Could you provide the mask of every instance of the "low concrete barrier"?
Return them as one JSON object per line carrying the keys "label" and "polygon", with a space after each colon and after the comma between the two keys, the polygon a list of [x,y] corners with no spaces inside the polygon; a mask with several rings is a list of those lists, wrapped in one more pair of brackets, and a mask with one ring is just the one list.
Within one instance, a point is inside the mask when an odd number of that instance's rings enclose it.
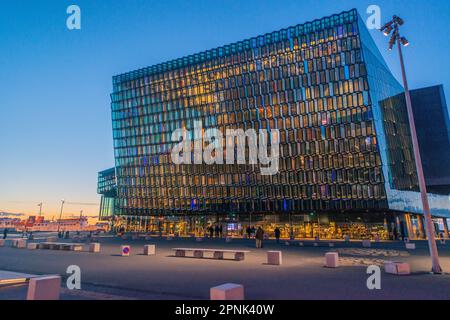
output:
{"label": "low concrete barrier", "polygon": [[282,252],[280,251],[268,251],[267,254],[267,264],[272,265],[282,265]]}
{"label": "low concrete barrier", "polygon": [[401,275],[409,275],[410,273],[410,266],[409,264],[404,262],[386,261],[384,264],[384,268],[386,273],[390,274]]}
{"label": "low concrete barrier", "polygon": [[155,255],[156,253],[156,246],[154,245],[145,245],[144,248],[144,255],[148,255],[147,256],[151,255]]}
{"label": "low concrete barrier", "polygon": [[330,268],[338,268],[339,266],[339,256],[337,252],[330,252],[325,254],[325,267]]}
{"label": "low concrete barrier", "polygon": [[61,276],[44,276],[46,277],[30,278],[27,294],[27,300],[59,300],[60,296],[61,280]]}
{"label": "low concrete barrier", "polygon": [[99,253],[100,251],[101,246],[100,243],[90,243],[89,246],[89,252],[94,253]]}
{"label": "low concrete barrier", "polygon": [[35,250],[38,249],[38,245],[40,244],[37,243],[28,243],[27,245],[27,249],[31,250]]}
{"label": "low concrete barrier", "polygon": [[244,289],[243,285],[235,284],[231,283],[227,283],[210,289],[210,299],[213,300],[244,300]]}
{"label": "low concrete barrier", "polygon": [[27,247],[27,241],[24,239],[16,239],[18,240],[14,240],[12,244],[12,247],[22,249]]}

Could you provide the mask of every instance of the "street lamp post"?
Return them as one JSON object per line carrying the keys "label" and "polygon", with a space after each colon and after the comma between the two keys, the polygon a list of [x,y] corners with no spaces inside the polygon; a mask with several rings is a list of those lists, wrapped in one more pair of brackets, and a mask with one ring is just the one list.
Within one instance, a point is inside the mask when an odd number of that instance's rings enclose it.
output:
{"label": "street lamp post", "polygon": [[432,259],[432,272],[438,274],[442,273],[442,269],[439,262],[439,257],[436,242],[433,222],[432,221],[426,186],[423,170],[422,163],[418,141],[414,119],[412,105],[406,74],[402,50],[402,46],[409,46],[409,41],[400,35],[399,27],[404,24],[404,20],[397,16],[393,16],[393,19],[382,27],[380,31],[386,36],[388,36],[392,33],[389,43],[389,50],[392,50],[393,46],[397,43],[401,67],[403,83],[405,91],[405,96],[408,116],[416,167],[424,214],[426,229],[431,259]]}
{"label": "street lamp post", "polygon": [[60,229],[60,225],[62,217],[63,211],[63,209],[65,201],[66,200],[62,199],[61,202],[60,214],[58,222],[58,226],[57,230],[59,234]]}
{"label": "street lamp post", "polygon": [[40,208],[39,211],[39,218],[42,214],[42,209],[43,203],[42,202],[38,204],[39,208]]}

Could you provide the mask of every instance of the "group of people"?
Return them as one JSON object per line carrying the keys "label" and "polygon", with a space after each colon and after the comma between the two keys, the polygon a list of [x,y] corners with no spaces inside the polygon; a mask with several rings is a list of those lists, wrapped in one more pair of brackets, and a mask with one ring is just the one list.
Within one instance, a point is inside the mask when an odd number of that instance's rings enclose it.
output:
{"label": "group of people", "polygon": [[207,231],[211,239],[212,238],[213,238],[215,234],[216,239],[217,238],[222,238],[223,236],[223,229],[222,225],[216,225],[215,227],[212,225],[211,225],[207,227]]}

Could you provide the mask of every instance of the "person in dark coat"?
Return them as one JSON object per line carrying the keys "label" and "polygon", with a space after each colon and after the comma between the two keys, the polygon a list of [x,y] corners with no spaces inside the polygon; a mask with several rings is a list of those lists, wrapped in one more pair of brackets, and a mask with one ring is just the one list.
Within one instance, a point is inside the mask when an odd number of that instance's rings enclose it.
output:
{"label": "person in dark coat", "polygon": [[210,238],[213,238],[214,234],[214,230],[213,226],[210,226],[209,228]]}
{"label": "person in dark coat", "polygon": [[216,225],[215,228],[215,237],[218,238],[219,236],[220,229],[218,225]]}
{"label": "person in dark coat", "polygon": [[256,248],[262,248],[263,246],[262,241],[263,243],[264,236],[264,232],[262,228],[260,227],[258,227],[258,228],[255,235],[256,243]]}
{"label": "person in dark coat", "polygon": [[247,226],[246,231],[248,239],[252,238],[251,237],[251,233],[252,231],[250,226]]}
{"label": "person in dark coat", "polygon": [[277,244],[278,242],[279,244],[281,233],[280,229],[277,227],[274,231]]}
{"label": "person in dark coat", "polygon": [[221,224],[219,228],[219,233],[221,239],[223,236],[223,227]]}
{"label": "person in dark coat", "polygon": [[7,238],[8,230],[6,227],[3,232],[3,239],[6,239]]}

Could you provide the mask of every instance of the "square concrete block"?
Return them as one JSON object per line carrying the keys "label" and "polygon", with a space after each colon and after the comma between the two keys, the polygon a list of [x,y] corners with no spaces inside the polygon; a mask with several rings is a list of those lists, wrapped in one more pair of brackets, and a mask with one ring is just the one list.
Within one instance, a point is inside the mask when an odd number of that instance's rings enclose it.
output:
{"label": "square concrete block", "polygon": [[38,243],[28,243],[27,245],[27,249],[31,250],[35,250],[38,249]]}
{"label": "square concrete block", "polygon": [[267,254],[267,264],[272,265],[282,265],[282,252],[280,251],[268,251]]}
{"label": "square concrete block", "polygon": [[155,255],[156,253],[156,245],[145,245],[144,248],[144,255],[148,255],[147,256],[151,255]]}
{"label": "square concrete block", "polygon": [[27,247],[27,241],[24,239],[17,239],[19,240],[14,240],[13,243],[13,247],[17,248],[21,248],[22,249]]}
{"label": "square concrete block", "polygon": [[410,267],[408,263],[400,262],[386,261],[384,264],[385,272],[389,274],[402,275],[409,275],[410,273]]}
{"label": "square concrete block", "polygon": [[370,248],[371,246],[371,241],[369,240],[363,240],[362,245],[364,248]]}
{"label": "square concrete block", "polygon": [[30,279],[27,294],[27,300],[59,300],[60,296],[61,278],[60,276],[43,276],[45,277],[33,278]]}
{"label": "square concrete block", "polygon": [[330,252],[325,254],[325,267],[330,268],[338,268],[339,266],[339,256],[337,252]]}
{"label": "square concrete block", "polygon": [[406,243],[406,249],[409,250],[415,250],[416,248],[416,247],[415,243]]}
{"label": "square concrete block", "polygon": [[89,252],[94,253],[99,253],[100,251],[100,243],[91,243],[89,246]]}
{"label": "square concrete block", "polygon": [[124,245],[122,246],[121,247],[121,254],[123,257],[127,257],[129,256],[131,251],[131,247],[128,245]]}
{"label": "square concrete block", "polygon": [[220,251],[218,251],[214,252],[214,256],[213,254],[214,259],[223,260],[224,258],[224,252]]}
{"label": "square concrete block", "polygon": [[210,289],[210,299],[213,300],[244,300],[244,288],[242,285],[230,283],[226,283],[228,284],[221,285]]}

